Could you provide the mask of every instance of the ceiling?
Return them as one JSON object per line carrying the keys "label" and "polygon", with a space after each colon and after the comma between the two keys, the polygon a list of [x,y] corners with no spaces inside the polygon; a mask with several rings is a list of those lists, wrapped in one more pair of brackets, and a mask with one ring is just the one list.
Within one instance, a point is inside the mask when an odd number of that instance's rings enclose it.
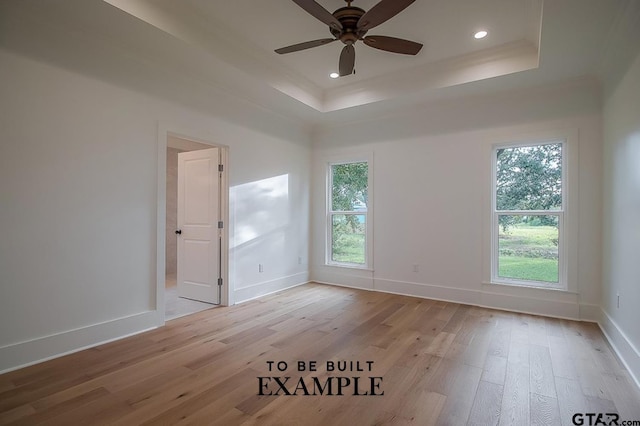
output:
{"label": "ceiling", "polygon": [[[331,72],[336,70],[342,44],[336,43],[285,55],[275,54],[274,49],[300,42],[330,37],[329,28],[290,0],[242,1],[182,0],[177,7],[173,0],[104,0],[165,32],[221,55],[244,70],[285,94],[321,112],[328,112],[386,100],[419,90],[440,88],[538,67],[540,34],[542,15],[542,0],[418,0],[399,14],[370,31],[368,35],[385,35],[413,40],[425,45],[417,56],[400,55],[373,49],[360,42],[356,44],[356,74],[337,79],[328,78]],[[347,5],[343,0],[320,0],[322,6],[331,11]],[[377,0],[355,0],[354,5],[368,10],[376,4]],[[481,29],[489,31],[489,35],[480,41],[472,36]],[[234,58],[240,53],[252,59],[246,62]],[[226,42],[217,45],[214,40]]]}
{"label": "ceiling", "polygon": [[[198,44],[263,83],[321,113],[329,113],[376,103],[390,103],[405,98],[431,98],[443,89],[518,73],[546,68],[539,73],[543,80],[564,79],[581,75],[596,74],[612,30],[626,2],[622,0],[545,0],[508,0],[417,0],[401,13],[373,29],[368,33],[404,38],[422,43],[424,47],[416,57],[374,50],[360,42],[356,43],[356,74],[336,79],[329,78],[329,72],[336,71],[341,45],[337,43],[279,56],[273,49],[305,41],[329,37],[328,27],[290,0],[256,0],[234,1],[185,0],[178,2],[171,0],[104,0],[157,28],[185,41]],[[345,5],[344,0],[317,0],[329,12]],[[354,0],[354,5],[369,10],[378,0]],[[489,32],[486,38],[477,41],[472,35],[482,29]]]}
{"label": "ceiling", "polygon": [[[425,44],[418,56],[405,56],[373,49],[360,42],[356,43],[356,74],[335,79],[327,75],[336,70],[342,45],[338,42],[300,52],[278,55],[273,49],[301,42],[329,37],[328,28],[290,0],[68,0],[53,2],[38,0],[18,0],[1,4],[0,14],[40,15],[42,19],[125,48],[147,61],[182,70],[192,78],[274,112],[312,124],[351,121],[392,112],[443,99],[559,83],[586,76],[600,76],[617,39],[620,24],[630,13],[637,17],[639,8],[635,0],[543,0],[502,0],[417,0],[406,9],[388,21],[369,31],[368,35],[383,35],[408,39]],[[345,5],[344,0],[316,0],[327,10],[332,11]],[[378,0],[354,0],[353,5],[369,10]],[[480,29],[488,30],[488,37],[475,40],[473,34]],[[37,24],[24,33],[38,34]]]}
{"label": "ceiling", "polygon": [[[280,57],[273,53],[274,49],[299,42],[330,37],[328,27],[311,16],[290,0],[212,2],[208,0],[188,0],[188,4],[225,32],[232,32],[245,43],[261,50],[264,54],[325,90],[361,82],[375,77],[388,76],[399,71],[432,64],[515,42],[528,41],[533,46],[537,45],[540,30],[541,0],[424,0],[415,2],[398,15],[369,32],[369,34],[380,34],[415,40],[426,45],[416,57],[388,53],[372,49],[361,43],[357,43],[357,71],[355,75],[333,80],[328,77],[329,73],[337,70],[338,56],[343,45],[339,43],[285,55]],[[344,0],[320,0],[320,4],[330,11],[346,5]],[[368,10],[376,4],[378,0],[355,0],[353,5]],[[474,39],[472,34],[481,29],[491,29],[491,36],[481,40]]]}

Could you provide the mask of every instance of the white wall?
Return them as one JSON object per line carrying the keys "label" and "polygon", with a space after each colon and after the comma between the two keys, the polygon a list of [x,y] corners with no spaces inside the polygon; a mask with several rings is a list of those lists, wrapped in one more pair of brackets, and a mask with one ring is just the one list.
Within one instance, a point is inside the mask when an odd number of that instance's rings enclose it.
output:
{"label": "white wall", "polygon": [[[638,54],[618,83],[607,95],[604,111],[604,244],[602,308],[604,312],[602,323],[603,328],[635,377],[637,382],[640,378],[640,310],[637,306],[640,302],[640,130],[640,56]],[[618,294],[620,302],[618,307]]]}
{"label": "white wall", "polygon": [[[638,271],[630,253],[638,253],[638,237],[620,231],[638,216],[637,195],[638,59],[608,99],[605,107],[606,146],[604,205],[602,201],[602,120],[599,87],[589,80],[558,86],[434,103],[409,113],[327,128],[314,136],[313,164],[307,128],[235,95],[231,82],[210,80],[198,63],[219,63],[195,48],[163,35],[160,49],[151,53],[143,48],[155,29],[133,24],[129,16],[117,21],[124,41],[114,42],[108,35],[91,37],[71,13],[65,22],[49,19],[45,9],[37,19],[28,8],[14,15],[4,8],[0,40],[0,224],[0,371],[156,326],[156,233],[158,124],[187,131],[230,147],[230,283],[233,299],[240,301],[308,280],[309,265],[315,280],[560,316],[600,320],[600,301],[603,297],[603,327],[638,377],[639,316],[630,301],[638,300]],[[488,151],[493,140],[556,128],[577,130],[579,137],[579,236],[577,242],[577,294],[525,289],[497,288],[486,285],[489,180]],[[323,157],[351,151],[375,154],[374,272],[324,267],[324,176]],[[167,50],[184,52],[183,60],[161,64]],[[101,2],[93,2],[100,15],[118,13]],[[605,209],[605,247],[602,251],[602,205]],[[310,216],[314,243],[308,256]],[[625,296],[619,310],[615,304],[618,290]],[[627,209],[611,210],[613,203],[622,203]],[[412,273],[412,264],[420,264],[420,273]],[[89,2],[75,2],[72,9]]]}
{"label": "white wall", "polygon": [[[601,154],[602,144],[599,87],[587,80],[567,85],[447,102],[419,109],[409,114],[394,116],[332,128],[317,134],[314,143],[314,158],[312,204],[312,279],[325,282],[556,316],[597,320],[600,293],[601,199]],[[579,141],[578,190],[578,241],[572,241],[577,259],[577,293],[509,287],[483,284],[489,277],[491,170],[491,144],[553,129],[577,131]],[[374,270],[370,271],[324,266],[325,158],[346,152],[372,152],[374,157]],[[418,264],[420,272],[413,272],[413,264]]]}
{"label": "white wall", "polygon": [[[0,243],[0,371],[161,324],[156,311],[156,264],[158,123],[169,123],[200,135],[207,134],[212,142],[229,146],[231,223],[230,286],[237,301],[307,281],[308,197],[310,150],[307,132],[266,112],[246,111],[251,117],[246,126],[231,123],[210,114],[69,71],[0,49],[0,222],[3,228]],[[279,129],[277,135],[256,130],[262,120]],[[240,226],[260,228],[249,237]],[[233,244],[240,232],[244,236],[242,248]],[[286,184],[268,180],[276,176],[286,176]],[[280,218],[272,227],[263,224],[271,217]],[[257,264],[265,263],[265,273],[257,274]]]}

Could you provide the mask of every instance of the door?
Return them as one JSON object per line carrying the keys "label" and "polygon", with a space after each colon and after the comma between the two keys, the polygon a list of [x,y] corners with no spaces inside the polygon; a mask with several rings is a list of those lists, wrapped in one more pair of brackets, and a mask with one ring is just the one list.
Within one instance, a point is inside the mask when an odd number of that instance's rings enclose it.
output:
{"label": "door", "polygon": [[211,148],[202,150],[178,153],[178,204],[177,220],[178,228],[176,232],[178,240],[177,247],[177,282],[178,296],[209,303],[220,303],[219,297],[218,278],[220,278],[220,230],[218,229],[220,196],[219,148]]}

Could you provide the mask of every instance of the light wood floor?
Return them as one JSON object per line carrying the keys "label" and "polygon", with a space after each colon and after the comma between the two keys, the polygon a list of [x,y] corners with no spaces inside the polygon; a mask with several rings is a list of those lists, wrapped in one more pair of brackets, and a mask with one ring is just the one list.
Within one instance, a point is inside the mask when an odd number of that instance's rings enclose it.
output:
{"label": "light wood floor", "polygon": [[170,320],[180,317],[216,307],[216,305],[178,297],[177,284],[177,278],[175,274],[167,274],[165,278],[165,319]]}
{"label": "light wood floor", "polygon": [[[552,319],[408,297],[311,284],[232,307],[213,309],[172,321],[159,329],[0,376],[0,424],[25,424],[86,425],[90,424],[301,425],[425,425],[434,424],[571,425],[574,412],[619,413],[621,420],[640,420],[640,393],[595,324]],[[301,378],[311,384],[315,375],[322,384],[330,376],[361,377],[360,393],[369,388],[363,380],[370,376],[383,377],[379,390],[384,396],[352,396],[353,388],[344,396],[284,396],[258,396],[258,377],[291,376],[291,383]],[[326,362],[340,360],[373,362],[371,372],[326,373]],[[318,372],[297,372],[296,361],[318,361]],[[289,365],[287,372],[268,372],[267,361],[286,361]],[[263,391],[279,389],[272,382]]]}

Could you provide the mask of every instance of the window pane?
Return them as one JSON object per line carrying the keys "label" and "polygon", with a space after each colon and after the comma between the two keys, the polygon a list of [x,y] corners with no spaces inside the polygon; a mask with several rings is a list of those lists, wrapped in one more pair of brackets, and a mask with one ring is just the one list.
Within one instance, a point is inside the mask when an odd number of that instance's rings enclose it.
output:
{"label": "window pane", "polygon": [[365,265],[365,244],[366,216],[355,214],[334,214],[332,217],[332,247],[331,260],[335,262],[358,264]]}
{"label": "window pane", "polygon": [[337,164],[331,166],[332,185],[331,192],[332,211],[367,211],[367,206],[368,164],[364,162],[357,163]]}
{"label": "window pane", "polygon": [[496,210],[562,210],[562,143],[497,149],[496,192]]}
{"label": "window pane", "polygon": [[558,226],[558,216],[552,215],[535,215],[531,216],[517,215],[498,215],[499,225],[498,242],[499,246],[498,267],[498,276],[502,278],[557,283],[559,275],[558,248],[559,231]]}

